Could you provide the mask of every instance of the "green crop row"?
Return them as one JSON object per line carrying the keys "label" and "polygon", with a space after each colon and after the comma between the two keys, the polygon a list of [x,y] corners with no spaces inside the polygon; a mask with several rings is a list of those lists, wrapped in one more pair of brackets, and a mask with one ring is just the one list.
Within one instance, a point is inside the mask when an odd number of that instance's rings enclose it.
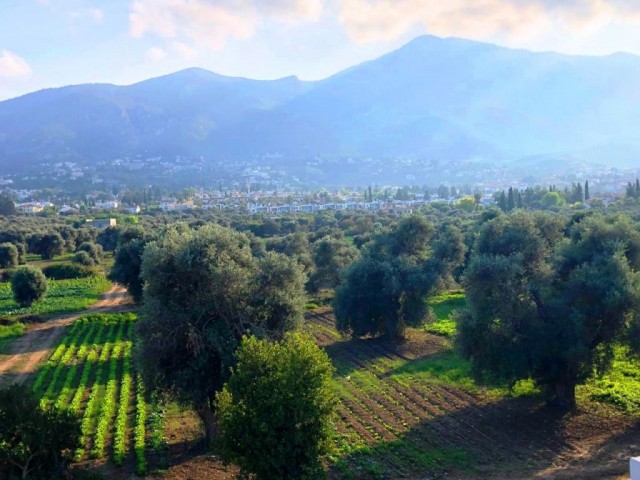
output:
{"label": "green crop row", "polygon": [[[75,413],[79,412],[83,397],[88,384],[90,375],[98,360],[98,352],[104,336],[106,327],[104,324],[100,324],[97,336],[91,348],[88,353],[84,363],[80,379],[79,384],[69,406],[70,410]],[[115,326],[112,324],[106,334],[109,340],[115,331]],[[105,345],[102,349],[104,350]]]}
{"label": "green crop row", "polygon": [[71,344],[65,349],[64,353],[57,363],[53,372],[53,374],[48,386],[41,398],[41,405],[46,405],[54,392],[60,376],[68,365],[69,366],[75,355],[80,344],[86,341],[87,336],[83,328],[77,328],[72,336]]}
{"label": "green crop row", "polygon": [[[99,386],[103,376],[105,375],[107,367],[106,363],[111,353],[112,348],[115,349],[114,345],[118,343],[122,337],[124,327],[124,323],[120,323],[114,341],[106,343],[101,352],[98,362],[100,366],[97,371],[84,413],[81,425],[81,445],[85,445],[86,441],[89,436],[92,423],[93,415],[98,397]],[[84,447],[81,447],[76,453],[76,458],[81,459],[84,453]]]}
{"label": "green crop row", "polygon": [[50,370],[55,366],[56,366],[59,360],[65,352],[68,346],[69,346],[73,343],[74,335],[80,328],[80,324],[76,321],[72,326],[68,334],[64,337],[47,362],[41,369],[32,387],[33,391],[36,392],[40,390]]}
{"label": "green crop row", "polygon": [[86,329],[87,332],[81,343],[80,347],[77,351],[75,357],[77,361],[72,362],[65,378],[59,394],[54,404],[55,408],[62,408],[66,403],[73,390],[72,385],[76,377],[79,368],[80,362],[85,362],[89,346],[95,339],[91,340],[95,332],[96,336],[100,336],[100,328],[96,329],[96,324],[92,324]]}
{"label": "green crop row", "polygon": [[114,462],[118,465],[122,465],[126,451],[126,434],[129,402],[131,393],[132,382],[131,365],[131,342],[127,342],[124,347],[123,371],[120,389],[120,394],[115,426],[114,443]]}
{"label": "green crop row", "polygon": [[136,473],[139,475],[144,475],[147,471],[147,463],[145,453],[146,439],[145,441],[146,432],[147,407],[145,397],[145,389],[144,384],[140,375],[137,376],[136,401],[136,416],[134,432],[134,449],[136,461]]}

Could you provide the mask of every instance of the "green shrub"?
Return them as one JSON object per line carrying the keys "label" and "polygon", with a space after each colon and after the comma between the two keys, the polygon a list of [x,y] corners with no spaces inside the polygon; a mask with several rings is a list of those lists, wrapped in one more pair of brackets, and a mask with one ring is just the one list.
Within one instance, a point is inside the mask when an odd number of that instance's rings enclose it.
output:
{"label": "green shrub", "polygon": [[82,265],[74,264],[61,263],[48,266],[43,269],[43,273],[47,278],[55,280],[60,280],[84,278],[90,277],[96,273],[92,270]]}
{"label": "green shrub", "polygon": [[285,480],[317,478],[323,471],[320,459],[327,451],[336,400],[331,384],[333,368],[327,354],[312,342],[298,334],[288,334],[281,342],[272,342],[245,337],[237,353],[238,363],[225,387],[217,396],[217,408],[220,425],[220,445],[226,458],[238,464],[245,473],[253,474],[257,480],[281,479]]}
{"label": "green shrub", "polygon": [[6,269],[7,268],[13,268],[18,265],[19,257],[19,253],[15,245],[8,243],[2,243],[0,246],[0,268]]}
{"label": "green shrub", "polygon": [[28,387],[16,385],[0,390],[0,462],[0,478],[65,478],[64,472],[71,458],[70,453],[79,445],[80,431],[78,419],[70,412],[53,409],[42,409],[37,399]]}
{"label": "green shrub", "polygon": [[27,266],[23,266],[16,270],[11,279],[11,285],[15,301],[22,307],[30,307],[34,302],[43,298],[46,293],[48,288],[47,279],[41,270]]}
{"label": "green shrub", "polygon": [[91,267],[95,265],[95,262],[90,255],[90,254],[83,250],[75,253],[74,257],[72,258],[72,262],[81,265],[88,267]]}
{"label": "green shrub", "polygon": [[81,252],[85,252],[95,264],[100,264],[103,259],[104,254],[102,246],[98,244],[91,242],[84,242],[78,246],[76,250],[76,255]]}

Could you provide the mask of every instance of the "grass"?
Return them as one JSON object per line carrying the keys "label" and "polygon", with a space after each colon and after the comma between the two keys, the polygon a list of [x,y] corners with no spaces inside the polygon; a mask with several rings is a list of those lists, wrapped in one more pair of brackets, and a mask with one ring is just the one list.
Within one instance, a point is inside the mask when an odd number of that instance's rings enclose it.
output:
{"label": "grass", "polygon": [[102,294],[110,288],[111,284],[105,277],[97,276],[80,279],[64,280],[49,280],[49,290],[43,299],[26,308],[21,307],[14,301],[10,284],[6,283],[0,284],[0,315],[12,316],[33,315],[57,315],[77,312],[85,309],[98,300]]}
{"label": "grass", "polygon": [[614,351],[614,359],[611,371],[598,379],[594,378],[589,380],[586,384],[577,388],[578,401],[592,401],[612,405],[625,412],[637,415],[640,414],[640,359],[632,355],[627,347],[617,346]]}
{"label": "grass", "polygon": [[[601,378],[593,378],[577,388],[578,402],[591,402],[612,405],[627,413],[640,414],[640,359],[634,357],[626,347],[618,346],[614,352],[614,359],[611,370]],[[471,364],[451,349],[430,357],[407,363],[394,370],[393,374],[400,378],[414,376],[448,384],[471,391],[478,390],[479,384],[472,376]],[[454,313],[466,306],[464,291],[451,291],[432,297],[428,302],[437,319],[423,329],[428,332],[450,338],[455,337],[457,331]],[[488,384],[489,392],[496,395],[505,395],[516,397],[535,395],[539,394],[539,389],[534,385],[532,380],[521,380],[510,388],[502,384]]]}
{"label": "grass", "polygon": [[454,313],[458,310],[465,308],[466,303],[464,291],[455,291],[445,292],[429,299],[428,304],[432,310],[436,318],[434,322],[429,323],[423,330],[435,334],[447,337],[453,337],[456,333],[456,323],[454,319]]}
{"label": "grass", "polygon": [[9,325],[0,325],[0,354],[3,353],[5,348],[15,339],[24,334],[25,330],[25,325],[20,322],[15,322]]}

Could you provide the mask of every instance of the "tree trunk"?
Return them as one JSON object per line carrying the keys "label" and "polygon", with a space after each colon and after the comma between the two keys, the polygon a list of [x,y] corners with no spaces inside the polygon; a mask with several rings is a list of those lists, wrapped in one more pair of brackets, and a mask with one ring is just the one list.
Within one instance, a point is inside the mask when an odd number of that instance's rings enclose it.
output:
{"label": "tree trunk", "polygon": [[218,425],[217,420],[213,411],[208,402],[204,402],[195,409],[203,424],[205,432],[205,441],[207,446],[211,446],[218,433]]}
{"label": "tree trunk", "polygon": [[405,339],[405,327],[404,322],[402,319],[390,315],[387,317],[385,326],[386,330],[386,335],[389,340],[394,341],[401,341]]}
{"label": "tree trunk", "polygon": [[564,379],[560,379],[554,385],[554,403],[559,407],[565,410],[574,410],[576,407],[576,383],[574,380]]}

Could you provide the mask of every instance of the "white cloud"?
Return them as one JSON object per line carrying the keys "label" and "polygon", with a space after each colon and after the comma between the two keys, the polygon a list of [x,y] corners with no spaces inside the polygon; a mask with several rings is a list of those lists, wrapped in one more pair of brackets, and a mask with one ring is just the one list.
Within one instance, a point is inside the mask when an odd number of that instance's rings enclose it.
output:
{"label": "white cloud", "polygon": [[174,39],[182,43],[188,41],[215,50],[220,49],[229,38],[249,38],[264,21],[270,18],[285,22],[300,21],[314,21],[322,15],[324,0],[136,0],[131,3],[129,18],[131,35],[136,38],[151,34],[167,39]]}
{"label": "white cloud", "polygon": [[20,77],[29,75],[31,73],[31,69],[28,63],[21,57],[7,50],[2,50],[0,53],[0,77]]}
{"label": "white cloud", "polygon": [[188,59],[193,59],[198,57],[199,53],[197,49],[183,42],[176,41],[171,42],[171,47],[173,51],[182,57]]}
{"label": "white cloud", "polygon": [[470,38],[487,38],[498,35],[513,38],[530,38],[559,27],[572,32],[601,27],[613,21],[640,21],[640,3],[636,0],[422,0],[340,0],[339,19],[354,40],[363,42],[395,39],[417,26],[422,26],[430,33],[443,36],[458,36]]}
{"label": "white cloud", "polygon": [[166,56],[166,52],[161,48],[157,47],[152,47],[147,50],[147,56],[151,61],[156,62],[162,61]]}

